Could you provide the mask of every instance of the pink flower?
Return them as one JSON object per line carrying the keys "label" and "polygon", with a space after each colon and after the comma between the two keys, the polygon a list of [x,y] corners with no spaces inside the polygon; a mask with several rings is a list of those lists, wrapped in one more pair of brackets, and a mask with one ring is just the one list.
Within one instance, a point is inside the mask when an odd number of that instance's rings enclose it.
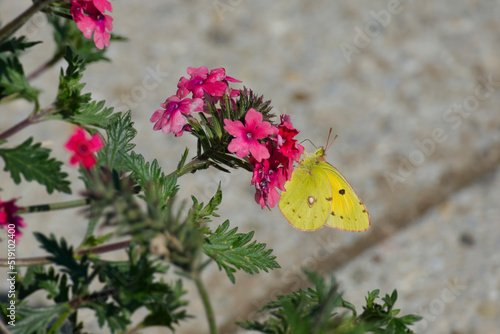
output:
{"label": "pink flower", "polygon": [[290,121],[290,117],[287,115],[281,115],[281,124],[277,126],[278,130],[277,141],[277,148],[283,155],[289,159],[288,171],[287,176],[291,176],[293,169],[293,161],[298,162],[301,156],[304,151],[304,147],[296,142],[298,141],[293,138],[300,132],[295,129]]}
{"label": "pink flower", "polygon": [[173,95],[160,105],[164,109],[159,109],[154,112],[150,119],[151,122],[156,122],[153,128],[156,131],[161,129],[163,133],[173,133],[177,136],[180,136],[184,130],[189,130],[190,128],[185,126],[186,123],[185,116],[189,116],[191,112],[198,112],[203,111],[203,101],[199,98],[192,99],[186,98],[181,100],[177,95]]}
{"label": "pink flower", "polygon": [[280,196],[276,188],[285,191],[284,185],[287,180],[285,164],[288,164],[288,159],[277,150],[274,150],[270,158],[261,162],[254,162],[254,166],[253,175],[251,183],[256,188],[255,199],[258,204],[263,208],[266,206],[272,208],[278,203]]}
{"label": "pink flower", "polygon": [[72,15],[75,22],[86,38],[91,38],[93,32],[94,36],[94,43],[99,50],[109,46],[110,34],[107,32],[111,32],[113,28],[113,20],[111,16],[104,14],[105,10],[112,11],[111,3],[107,0],[71,0],[71,7],[70,12]]}
{"label": "pink flower", "polygon": [[270,135],[275,134],[277,130],[268,122],[263,120],[263,115],[252,108],[250,108],[245,117],[245,125],[243,125],[241,121],[234,121],[227,119],[223,120],[225,124],[224,128],[228,133],[235,137],[228,146],[228,150],[231,152],[235,152],[238,157],[242,158],[247,156],[249,152],[256,161],[259,162],[263,159],[268,159],[270,156],[269,152],[265,145],[257,140],[266,138]]}
{"label": "pink flower", "polygon": [[20,209],[15,204],[16,198],[6,202],[2,202],[0,198],[0,227],[7,230],[14,229],[14,237],[16,244],[22,235],[19,227],[25,227],[27,226],[20,216],[16,215],[16,212]]}
{"label": "pink flower", "polygon": [[104,145],[101,138],[98,134],[94,134],[90,139],[85,138],[87,137],[85,132],[82,128],[78,127],[65,145],[65,149],[66,148],[74,153],[73,154],[70,159],[70,165],[74,166],[79,163],[81,163],[85,169],[89,169],[96,164],[96,159],[93,153],[94,153],[101,149]]}
{"label": "pink flower", "polygon": [[290,117],[286,115],[281,115],[281,124],[277,126],[277,135],[266,142],[266,147],[270,154],[269,158],[259,162],[251,157],[250,162],[254,167],[252,180],[251,184],[255,186],[256,190],[255,197],[256,202],[263,208],[266,206],[270,208],[274,207],[278,203],[280,196],[278,190],[285,191],[284,185],[286,181],[291,179],[294,161],[298,162],[304,149],[294,138],[300,132],[295,129],[290,121]]}
{"label": "pink flower", "polygon": [[[189,80],[182,76],[177,86],[178,88],[177,95],[181,98],[186,97],[191,92],[194,98],[202,98],[205,92],[214,97],[222,97],[223,93],[228,89],[228,81],[233,82],[242,82],[226,75],[224,67],[211,70],[209,74],[207,67],[203,66],[199,68],[188,67],[187,72],[191,77]],[[235,97],[239,95],[239,90],[231,90],[230,95],[231,97]]]}

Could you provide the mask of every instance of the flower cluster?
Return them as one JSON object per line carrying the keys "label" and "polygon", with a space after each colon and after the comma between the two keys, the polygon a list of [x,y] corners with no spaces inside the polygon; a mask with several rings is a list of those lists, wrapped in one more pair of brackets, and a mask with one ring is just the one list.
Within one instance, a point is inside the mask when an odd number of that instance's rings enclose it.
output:
{"label": "flower cluster", "polygon": [[107,0],[71,0],[71,5],[70,12],[79,29],[83,33],[86,38],[91,38],[93,32],[94,36],[94,41],[97,48],[102,49],[109,46],[110,34],[113,28],[113,20],[111,16],[103,14],[106,10],[112,13],[112,4]]}
{"label": "flower cluster", "polygon": [[26,227],[26,225],[20,216],[16,215],[16,214],[19,209],[15,204],[16,198],[6,202],[3,202],[0,198],[0,227],[4,229],[8,230],[13,227],[9,225],[14,225],[13,230],[14,228],[14,238],[17,243],[22,234],[20,230],[21,227]]}
{"label": "flower cluster", "polygon": [[[177,136],[181,136],[185,130],[190,130],[190,125],[186,122],[186,118],[192,117],[190,113],[204,111],[205,101],[204,102],[205,93],[216,100],[221,99],[224,93],[232,97],[239,96],[239,90],[230,89],[228,82],[242,82],[226,75],[224,68],[219,68],[208,71],[207,67],[203,66],[199,68],[188,67],[187,72],[190,76],[190,78],[181,77],[177,86],[178,88],[176,95],[167,98],[165,102],[161,104],[162,109],[156,110],[151,117],[150,121],[155,124],[153,130],[162,130],[163,133],[173,133]],[[187,97],[191,92],[192,98]]]}
{"label": "flower cluster", "polygon": [[280,197],[277,189],[284,191],[285,181],[290,180],[294,162],[298,162],[304,149],[294,138],[299,132],[293,126],[288,115],[282,115],[280,124],[276,126],[264,121],[262,114],[250,108],[245,117],[245,125],[240,121],[225,120],[225,130],[235,138],[229,143],[228,150],[235,153],[239,157],[245,157],[249,156],[249,160],[253,167],[253,175],[251,183],[256,189],[255,200],[262,208],[266,206],[271,208],[276,205]]}
{"label": "flower cluster", "polygon": [[[181,136],[185,130],[191,132],[201,139],[207,136],[215,136],[202,134],[192,112],[200,112],[209,114],[203,123],[208,127],[216,125],[222,127],[228,133],[219,138],[223,148],[222,154],[233,153],[242,160],[244,164],[254,171],[251,183],[256,188],[255,201],[263,207],[273,207],[278,203],[280,196],[279,190],[284,191],[284,183],[291,179],[294,162],[298,162],[304,150],[294,137],[300,132],[293,127],[289,116],[281,115],[280,124],[273,124],[269,117],[267,103],[263,103],[261,98],[253,99],[251,92],[244,90],[238,104],[235,99],[240,96],[240,90],[229,89],[229,82],[242,82],[231,77],[227,76],[224,68],[213,69],[209,72],[205,66],[198,68],[188,68],[187,72],[191,78],[182,77],[178,83],[177,94],[170,97],[160,106],[164,109],[156,110],[149,121],[155,122],[153,129]],[[217,147],[219,151],[221,146],[217,144],[212,145],[206,144],[211,148]],[[230,100],[227,104],[223,102],[224,96]],[[220,108],[214,105],[220,102]],[[248,102],[241,103],[243,99]]]}
{"label": "flower cluster", "polygon": [[70,165],[74,166],[80,163],[85,169],[89,169],[96,164],[96,159],[94,153],[101,149],[104,145],[101,138],[98,134],[94,134],[89,140],[85,132],[82,128],[78,127],[65,145],[65,148],[72,152],[72,155],[70,159]]}

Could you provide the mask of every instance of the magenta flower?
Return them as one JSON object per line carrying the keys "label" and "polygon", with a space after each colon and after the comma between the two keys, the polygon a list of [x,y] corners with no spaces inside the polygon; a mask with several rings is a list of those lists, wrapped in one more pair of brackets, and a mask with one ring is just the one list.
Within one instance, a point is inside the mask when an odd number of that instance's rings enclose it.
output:
{"label": "magenta flower", "polygon": [[[203,66],[199,68],[188,67],[187,72],[192,78],[188,79],[182,76],[177,86],[178,88],[177,95],[181,98],[186,97],[191,92],[194,98],[202,98],[205,92],[214,97],[222,97],[223,93],[228,89],[228,82],[242,82],[226,75],[224,67],[211,70],[209,74],[207,67]],[[233,97],[239,96],[239,90],[232,90],[229,94]]]}
{"label": "magenta flower", "polygon": [[278,203],[280,196],[278,190],[285,191],[284,185],[286,181],[291,179],[294,162],[298,162],[304,149],[294,138],[300,132],[295,129],[290,121],[290,117],[286,115],[281,115],[281,124],[277,126],[276,136],[270,137],[271,140],[266,140],[266,147],[271,157],[259,162],[251,156],[250,163],[254,166],[251,184],[256,187],[255,200],[262,208],[267,207],[272,208]]}
{"label": "magenta flower", "polygon": [[235,152],[238,157],[242,158],[247,156],[249,152],[256,161],[259,162],[270,157],[269,152],[265,144],[260,143],[258,140],[263,139],[271,135],[276,133],[277,129],[268,122],[263,120],[263,115],[252,108],[250,108],[245,117],[245,125],[243,125],[241,121],[232,121],[228,119],[223,120],[225,124],[224,128],[228,133],[235,137],[228,146],[228,150],[231,152]]}
{"label": "magenta flower", "polygon": [[111,16],[103,14],[107,9],[110,13],[112,9],[111,3],[107,0],[71,0],[71,7],[70,12],[79,29],[83,33],[86,38],[91,38],[93,32],[94,36],[94,43],[99,50],[109,46],[110,34],[113,28],[113,20]]}
{"label": "magenta flower", "polygon": [[[254,165],[253,175],[251,183],[256,188],[255,199],[258,204],[263,208],[266,206],[272,208],[279,202],[280,195],[276,188],[285,191],[284,185],[287,180],[286,174],[286,169],[285,165],[289,163],[287,158],[283,155],[278,150],[274,150],[270,158],[261,162],[261,163],[253,161]],[[270,151],[274,149],[270,147]]]}
{"label": "magenta flower", "polygon": [[166,99],[166,101],[160,105],[163,109],[159,109],[154,112],[150,119],[150,122],[156,122],[153,128],[156,131],[161,129],[163,133],[173,133],[177,136],[180,136],[184,130],[189,130],[189,127],[185,127],[186,121],[184,117],[190,115],[191,112],[198,112],[203,111],[203,101],[199,98],[192,99],[186,98],[181,100],[178,96],[174,95]]}
{"label": "magenta flower", "polygon": [[90,139],[87,139],[86,133],[82,128],[78,127],[65,145],[65,149],[66,148],[73,153],[70,159],[70,165],[74,166],[75,165],[80,163],[85,169],[89,169],[96,164],[96,159],[94,153],[101,149],[104,145],[101,138],[98,134],[94,134]]}
{"label": "magenta flower", "polygon": [[284,166],[287,168],[286,175],[288,180],[290,178],[293,171],[293,161],[298,162],[301,156],[304,151],[304,147],[296,142],[298,141],[293,138],[300,132],[295,129],[290,121],[290,117],[287,115],[281,115],[281,124],[277,126],[278,130],[277,141],[277,147],[279,151],[283,155],[288,158],[288,164]]}
{"label": "magenta flower", "polygon": [[6,202],[2,202],[0,198],[0,227],[7,230],[14,229],[14,237],[16,244],[23,233],[20,230],[21,227],[25,227],[27,226],[20,216],[16,215],[20,208],[15,205],[16,198]]}

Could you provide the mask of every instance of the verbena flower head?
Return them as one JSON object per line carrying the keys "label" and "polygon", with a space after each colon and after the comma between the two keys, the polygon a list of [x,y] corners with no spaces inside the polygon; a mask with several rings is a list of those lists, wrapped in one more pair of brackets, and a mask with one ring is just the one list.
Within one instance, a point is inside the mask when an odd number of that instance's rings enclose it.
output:
{"label": "verbena flower head", "polygon": [[65,145],[65,149],[66,148],[73,153],[70,159],[70,165],[75,166],[73,165],[81,164],[85,169],[89,169],[96,164],[96,159],[94,153],[101,149],[104,145],[101,138],[98,134],[94,134],[89,140],[85,132],[82,128],[78,127]]}
{"label": "verbena flower head", "polygon": [[235,137],[229,144],[228,149],[231,152],[235,152],[237,156],[241,158],[246,157],[250,153],[255,160],[259,162],[270,157],[270,154],[264,143],[260,143],[258,139],[263,139],[277,132],[276,128],[271,126],[270,122],[263,121],[263,115],[252,108],[247,113],[245,117],[245,125],[240,121],[233,121],[226,119],[224,121],[225,125],[224,129],[230,134]]}
{"label": "verbena flower head", "polygon": [[[289,116],[282,115],[278,124],[273,122],[274,115],[270,114],[270,101],[263,102],[263,98],[255,96],[251,90],[237,90],[229,87],[230,82],[241,82],[227,75],[224,68],[209,70],[203,66],[198,68],[188,67],[189,79],[184,77],[179,80],[177,93],[169,98],[161,105],[163,109],[156,110],[149,121],[156,123],[152,129],[181,136],[185,130],[198,138],[198,151],[205,161],[218,168],[227,171],[222,165],[244,168],[253,172],[251,183],[256,188],[255,201],[263,207],[273,208],[278,202],[280,197],[279,190],[284,191],[284,183],[291,178],[295,162],[299,161],[304,149],[294,138],[300,132],[293,127]],[[202,111],[196,118],[193,111]],[[190,93],[192,98],[187,97]]]}
{"label": "verbena flower head", "polygon": [[182,135],[182,132],[190,128],[185,127],[186,123],[185,116],[189,115],[193,112],[198,112],[203,111],[203,106],[204,104],[201,98],[196,98],[192,99],[188,98],[180,99],[178,96],[174,95],[168,98],[167,98],[165,102],[160,105],[164,109],[159,109],[154,112],[150,119],[151,122],[156,122],[153,128],[154,131],[160,130],[164,133],[173,133],[179,136]]}
{"label": "verbena flower head", "polygon": [[0,199],[0,227],[7,230],[11,229],[13,224],[15,242],[17,243],[22,234],[20,230],[21,227],[25,227],[27,226],[20,216],[16,215],[20,208],[15,205],[16,198],[9,201],[5,202]]}
{"label": "verbena flower head", "polygon": [[91,38],[93,32],[94,38],[94,43],[99,50],[109,46],[110,34],[113,28],[113,20],[111,16],[103,14],[107,10],[112,13],[112,4],[107,0],[71,0],[71,7],[70,12],[79,29],[83,33],[86,38]]}
{"label": "verbena flower head", "polygon": [[[199,68],[195,68],[189,67],[186,72],[192,77],[188,79],[182,76],[177,86],[178,87],[177,94],[180,98],[186,97],[190,92],[194,98],[201,98],[204,96],[205,92],[214,97],[222,97],[228,88],[228,82],[242,82],[226,75],[224,67],[211,70],[209,74],[207,67],[203,66]],[[239,96],[239,90],[234,90],[229,94],[233,97]]]}

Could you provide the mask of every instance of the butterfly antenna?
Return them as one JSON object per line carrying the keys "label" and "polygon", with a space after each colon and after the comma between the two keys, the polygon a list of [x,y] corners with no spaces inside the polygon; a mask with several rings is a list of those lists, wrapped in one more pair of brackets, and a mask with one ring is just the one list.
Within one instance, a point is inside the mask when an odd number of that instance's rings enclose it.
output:
{"label": "butterfly antenna", "polygon": [[332,128],[330,128],[325,147],[325,151],[327,151],[332,145],[335,140],[338,136],[339,135],[335,135],[335,136],[330,143],[329,140],[332,132]]}
{"label": "butterfly antenna", "polygon": [[316,145],[310,140],[308,139],[305,139],[299,143],[301,144],[306,141],[310,142],[312,145],[313,146],[317,149]]}

